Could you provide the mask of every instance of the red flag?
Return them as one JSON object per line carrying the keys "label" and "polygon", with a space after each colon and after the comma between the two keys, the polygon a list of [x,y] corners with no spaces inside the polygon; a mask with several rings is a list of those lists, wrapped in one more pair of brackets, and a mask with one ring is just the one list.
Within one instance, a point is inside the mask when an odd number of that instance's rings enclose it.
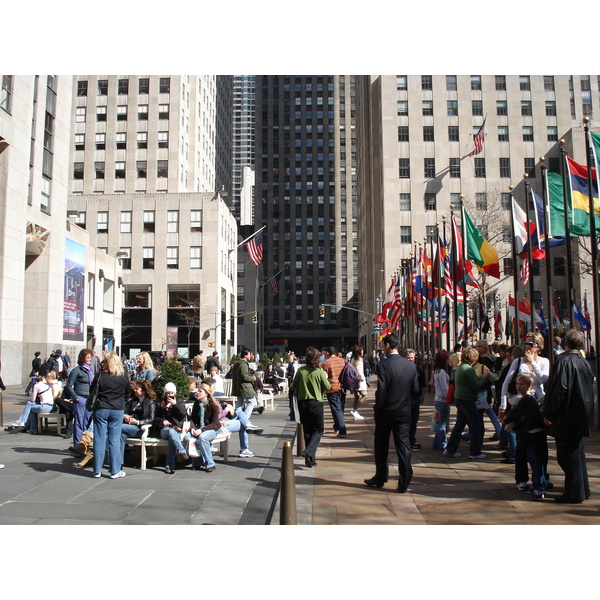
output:
{"label": "red flag", "polygon": [[256,236],[249,241],[246,245],[250,258],[252,262],[255,266],[259,265],[262,259],[263,255],[263,235],[261,230]]}
{"label": "red flag", "polygon": [[484,143],[484,129],[486,120],[485,118],[474,139],[474,147],[472,151],[468,156],[474,156],[478,154],[482,151]]}
{"label": "red flag", "polygon": [[520,273],[520,275],[519,279],[525,284],[527,284],[529,280],[530,274],[529,261],[527,256],[523,261]]}

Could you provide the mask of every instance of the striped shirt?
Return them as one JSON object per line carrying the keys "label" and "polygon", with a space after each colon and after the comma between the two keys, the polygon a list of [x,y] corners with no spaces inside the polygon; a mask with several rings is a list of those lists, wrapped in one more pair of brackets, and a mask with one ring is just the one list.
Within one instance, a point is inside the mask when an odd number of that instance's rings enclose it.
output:
{"label": "striped shirt", "polygon": [[331,356],[323,362],[321,366],[325,371],[327,375],[329,383],[332,385],[329,393],[340,391],[341,387],[339,380],[340,374],[346,364],[346,362],[341,358],[337,356]]}

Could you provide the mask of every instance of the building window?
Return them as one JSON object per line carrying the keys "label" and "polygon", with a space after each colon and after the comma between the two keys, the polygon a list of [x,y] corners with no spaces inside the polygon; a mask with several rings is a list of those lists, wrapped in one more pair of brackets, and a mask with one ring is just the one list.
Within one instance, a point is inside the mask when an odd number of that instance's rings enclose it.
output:
{"label": "building window", "polygon": [[143,211],[143,231],[146,233],[155,233],[155,211]]}
{"label": "building window", "polygon": [[460,170],[461,172],[460,165],[460,158],[450,158],[449,161],[449,173],[450,177],[455,178],[460,178]]}
{"label": "building window", "polygon": [[432,193],[425,193],[424,198],[424,202],[425,210],[428,211],[434,211],[437,209],[436,206],[436,194]]}
{"label": "building window", "polygon": [[122,269],[127,270],[131,270],[131,247],[121,247],[118,252],[124,255],[120,258]]}
{"label": "building window", "polygon": [[512,276],[513,274],[513,262],[512,258],[504,258],[503,261],[503,272],[505,276]]}
{"label": "building window", "polygon": [[535,177],[535,168],[536,162],[535,158],[525,158],[524,161],[524,172],[527,174],[530,179],[534,179]]}
{"label": "building window", "polygon": [[566,261],[564,257],[554,257],[553,264],[553,272],[555,276],[564,276],[566,273]]}
{"label": "building window", "polygon": [[402,211],[410,211],[411,209],[411,194],[409,193],[400,193],[399,196],[399,210]]}
{"label": "building window", "polygon": [[148,105],[138,105],[138,120],[148,120]]}
{"label": "building window", "polygon": [[472,115],[475,116],[482,116],[483,114],[483,102],[480,100],[473,100],[472,103]]}
{"label": "building window", "polygon": [[147,177],[147,161],[136,161],[136,178],[141,179],[146,179]]}
{"label": "building window", "polygon": [[141,94],[148,94],[149,92],[149,78],[140,78],[138,82],[138,93]]}
{"label": "building window", "polygon": [[168,161],[166,160],[158,160],[157,163],[157,177],[162,178],[167,178],[168,176]]}
{"label": "building window", "polygon": [[159,81],[159,93],[170,93],[170,79],[171,78],[168,77],[164,78],[160,78]]}
{"label": "building window", "polygon": [[137,148],[140,149],[147,149],[147,142],[148,136],[147,132],[138,132],[137,135]]}
{"label": "building window", "polygon": [[179,211],[167,211],[167,233],[178,233]]}
{"label": "building window", "polygon": [[127,95],[129,90],[129,80],[127,79],[119,79],[118,82],[118,94],[121,95]]}
{"label": "building window", "polygon": [[193,232],[198,232],[202,231],[202,210],[190,210],[190,230]]}
{"label": "building window", "polygon": [[533,142],[534,141],[533,128],[532,126],[523,126],[522,130],[523,132],[523,141],[529,141]]}
{"label": "building window", "polygon": [[87,80],[85,81],[78,81],[77,84],[77,96],[80,97],[86,97],[88,93],[88,82]]}
{"label": "building window", "polygon": [[519,76],[519,80],[520,90],[523,91],[529,91],[530,89],[530,77],[528,76]]}
{"label": "building window", "polygon": [[424,177],[427,178],[431,178],[435,177],[435,158],[424,158]]}
{"label": "building window", "polygon": [[512,196],[510,192],[504,192],[506,193],[501,193],[501,206],[502,210],[508,211],[511,210],[512,204]]}
{"label": "building window", "polygon": [[428,225],[425,229],[426,238],[425,241],[426,244],[436,244],[438,241],[438,229],[436,225]]}
{"label": "building window", "polygon": [[106,134],[104,133],[96,133],[95,136],[95,149],[98,150],[105,150],[106,146]]}
{"label": "building window", "polygon": [[410,159],[408,158],[400,158],[399,161],[399,177],[402,178],[409,178],[410,176]]}
{"label": "building window", "polygon": [[158,117],[160,120],[169,119],[169,105],[167,104],[159,104],[158,109]]}
{"label": "building window", "polygon": [[202,247],[198,246],[196,247],[190,247],[190,269],[202,269]]}
{"label": "building window", "polygon": [[115,179],[124,179],[126,176],[126,168],[125,170],[126,165],[124,161],[117,161],[119,162],[115,162]]}
{"label": "building window", "polygon": [[166,247],[166,263],[167,269],[178,269],[178,247]]}
{"label": "building window", "polygon": [[84,178],[84,163],[82,162],[75,162],[73,166],[73,179],[78,180],[83,180]]}
{"label": "building window", "polygon": [[547,140],[550,141],[558,141],[558,128],[555,126],[548,126],[547,129]]}
{"label": "building window", "polygon": [[97,214],[97,233],[108,233],[108,212],[104,211],[99,211]]}
{"label": "building window", "polygon": [[154,269],[154,247],[143,247],[142,252],[142,269]]}
{"label": "building window", "polygon": [[158,132],[158,148],[168,148],[169,146],[168,140],[169,140],[168,132]]}
{"label": "building window", "polygon": [[521,115],[524,116],[532,116],[532,105],[531,101],[522,100],[521,103]]}
{"label": "building window", "polygon": [[118,132],[120,133],[116,133],[116,149],[126,149],[126,133],[124,132]]}
{"label": "building window", "polygon": [[459,127],[457,126],[448,126],[448,141],[454,141],[458,142],[459,140]]}
{"label": "building window", "polygon": [[422,114],[425,116],[433,116],[433,101],[431,100],[423,100],[422,103]]}
{"label": "building window", "polygon": [[501,178],[511,178],[511,171],[510,158],[499,158],[499,170]]}
{"label": "building window", "polygon": [[97,85],[98,85],[97,90],[97,95],[101,96],[105,96],[108,95],[108,80],[98,80]]}
{"label": "building window", "polygon": [[457,89],[457,76],[455,75],[447,75],[446,78],[446,90],[449,91],[456,91]]}
{"label": "building window", "polygon": [[498,126],[498,141],[509,141],[509,130],[508,126]]}
{"label": "building window", "polygon": [[132,233],[132,211],[123,211],[120,215],[120,233]]}
{"label": "building window", "polygon": [[122,121],[127,120],[127,105],[118,105],[117,108],[117,119],[118,121]]}
{"label": "building window", "polygon": [[546,116],[556,116],[556,102],[554,101],[546,101],[545,104]]}
{"label": "building window", "polygon": [[[13,75],[2,75],[2,88],[0,94],[0,108],[1,108],[8,113],[11,114],[13,78]],[[85,121],[85,107],[82,108],[84,109],[83,116],[83,121],[80,122]]]}
{"label": "building window", "polygon": [[412,237],[411,226],[401,226],[400,229],[400,243],[407,244],[411,244],[412,242]]}
{"label": "building window", "polygon": [[483,192],[485,193],[476,193],[475,196],[475,205],[477,210],[486,211],[488,206],[487,197],[487,193]]}
{"label": "building window", "polygon": [[407,76],[405,75],[399,75],[401,76],[396,76],[396,84],[397,90],[407,90]]}
{"label": "building window", "polygon": [[87,308],[94,309],[95,305],[95,274],[88,272],[87,283]]}
{"label": "building window", "polygon": [[408,142],[409,140],[409,127],[407,126],[399,126],[398,129],[398,141],[401,142]]}
{"label": "building window", "polygon": [[555,89],[554,80],[554,76],[544,76],[544,90],[547,91],[554,91]]}
{"label": "building window", "polygon": [[74,139],[75,137],[75,150],[77,151],[81,151],[85,150],[85,134],[75,134]]}
{"label": "building window", "polygon": [[397,101],[397,114],[400,116],[407,116],[408,114],[408,102],[406,101]]}
{"label": "building window", "polygon": [[422,75],[421,78],[421,86],[422,90],[432,90],[432,76],[430,75]]}
{"label": "building window", "polygon": [[85,122],[86,118],[86,107],[76,107],[76,122],[82,123]]}
{"label": "building window", "polygon": [[496,75],[495,78],[495,89],[498,91],[505,91],[506,89],[506,77],[503,75]]}
{"label": "building window", "polygon": [[507,108],[507,101],[505,100],[497,100],[496,103],[497,115],[500,116],[507,116],[508,113]]}
{"label": "building window", "polygon": [[78,212],[77,216],[73,219],[73,221],[76,225],[85,230],[86,228],[86,212]]}
{"label": "building window", "polygon": [[581,91],[589,91],[591,90],[591,86],[590,77],[589,75],[581,75],[580,78],[580,87]]}
{"label": "building window", "polygon": [[107,107],[105,106],[98,106],[96,109],[96,121],[99,122],[106,122],[107,118]]}
{"label": "building window", "polygon": [[475,177],[485,178],[486,176],[485,162],[485,158],[477,158],[477,156],[474,160],[475,164]]}
{"label": "building window", "polygon": [[423,129],[423,141],[427,141],[432,142],[434,141],[434,127],[432,126],[424,126]]}
{"label": "building window", "polygon": [[447,103],[447,115],[450,116],[457,116],[458,114],[458,101],[454,100],[448,100]]}
{"label": "building window", "polygon": [[481,82],[481,76],[479,75],[472,75],[471,78],[471,90],[480,90],[482,89]]}
{"label": "building window", "polygon": [[103,162],[95,162],[94,165],[94,175],[95,179],[99,180],[103,180],[105,177],[105,163]]}

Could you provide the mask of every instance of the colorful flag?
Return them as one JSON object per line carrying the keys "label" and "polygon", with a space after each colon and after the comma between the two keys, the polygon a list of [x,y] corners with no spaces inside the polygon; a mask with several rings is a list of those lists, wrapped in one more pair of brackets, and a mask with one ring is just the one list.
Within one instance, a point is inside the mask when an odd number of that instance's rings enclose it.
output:
{"label": "colorful flag", "polygon": [[[577,163],[567,156],[567,169],[571,203],[570,210],[570,221],[572,221],[574,231],[579,230],[583,233],[573,233],[573,235],[582,235],[586,236],[590,235],[589,228],[589,201],[588,178],[588,170],[586,166]],[[598,203],[598,184],[596,176],[596,170],[592,168],[592,191],[594,199],[594,209],[596,226],[597,232],[600,227],[600,209]]]}
{"label": "colorful flag", "polygon": [[504,331],[504,328],[502,320],[502,314],[498,302],[494,296],[494,334],[496,338],[501,337]]}
{"label": "colorful flag", "polygon": [[[525,301],[518,301],[518,317],[519,321],[528,322],[530,321],[531,313],[529,303]],[[515,317],[515,299],[509,295],[508,298],[508,313],[510,317]]]}
{"label": "colorful flag", "polygon": [[559,331],[562,326],[562,321],[559,310],[557,304],[556,298],[553,294],[552,300],[553,310],[552,315],[553,323],[553,327],[555,331]]}
{"label": "colorful flag", "polygon": [[530,270],[528,257],[525,257],[522,263],[519,279],[526,285],[529,281],[530,274]]}
{"label": "colorful flag", "polygon": [[499,260],[498,253],[481,234],[475,226],[467,212],[463,209],[467,254],[467,258],[474,261],[479,270],[486,273],[491,276],[500,279]]}
{"label": "colorful flag", "polygon": [[573,302],[573,310],[574,318],[580,323],[582,331],[588,331],[588,323],[584,315],[581,311],[577,306],[575,302]]}
{"label": "colorful flag", "polygon": [[472,152],[466,156],[474,156],[478,154],[483,150],[484,140],[484,129],[486,120],[485,118],[482,124],[474,138],[474,146]]}
{"label": "colorful flag", "polygon": [[395,331],[399,330],[399,328],[402,316],[402,279],[400,273],[397,274],[394,290],[394,303],[392,308],[392,312],[390,326]]}
{"label": "colorful flag", "polygon": [[526,226],[527,220],[526,215],[522,208],[518,205],[512,196],[513,236],[514,234],[515,253],[520,256],[524,249],[528,239],[528,234]]}
{"label": "colorful flag", "polygon": [[394,303],[394,295],[395,281],[393,278],[391,284],[387,292],[382,306],[381,311],[376,318],[377,323],[390,323],[389,312],[392,307]]}
{"label": "colorful flag", "polygon": [[583,306],[583,314],[587,324],[587,331],[591,331],[591,319],[588,311],[587,300],[587,292],[584,293]]}
{"label": "colorful flag", "polygon": [[[522,258],[529,255],[529,240],[531,240],[531,253],[533,259],[541,260],[545,258],[545,250],[540,247],[539,235],[540,229],[536,197],[542,205],[541,197],[540,199],[531,188],[530,189],[531,197],[533,204],[536,208],[534,211],[534,221],[529,221],[526,225],[526,227],[529,232],[529,236],[526,240],[521,252],[519,255]],[[526,220],[525,212],[521,210],[524,220]],[[542,226],[543,224],[543,211],[542,213]]]}
{"label": "colorful flag", "polygon": [[269,282],[272,292],[273,296],[277,296],[279,291],[279,283],[281,276],[281,272],[279,272],[269,280]]}
{"label": "colorful flag", "polygon": [[255,266],[259,265],[262,259],[263,255],[263,234],[261,230],[258,234],[249,241],[246,245],[250,258],[252,262]]}
{"label": "colorful flag", "polygon": [[[547,236],[545,231],[544,214],[544,203],[541,197],[531,189],[531,193],[535,208],[535,227],[536,231],[534,237],[534,242],[533,249],[536,250],[536,239],[541,251],[544,251],[542,256],[532,255],[536,258],[545,258],[546,238],[548,237],[548,247],[554,247],[566,244],[566,237],[562,237]],[[548,222],[550,227],[550,218],[548,214]]]}
{"label": "colorful flag", "polygon": [[547,321],[546,323],[543,307],[543,302],[540,296],[539,305],[539,315],[537,311],[534,312],[536,322],[543,335],[546,335],[548,330]]}

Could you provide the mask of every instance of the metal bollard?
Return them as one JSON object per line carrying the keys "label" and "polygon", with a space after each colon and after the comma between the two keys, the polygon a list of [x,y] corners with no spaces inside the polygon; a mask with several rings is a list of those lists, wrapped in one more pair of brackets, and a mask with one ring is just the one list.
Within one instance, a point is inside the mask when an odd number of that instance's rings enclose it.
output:
{"label": "metal bollard", "polygon": [[301,457],[306,448],[304,433],[302,424],[298,422],[297,426],[296,437],[296,456]]}
{"label": "metal bollard", "polygon": [[287,441],[283,443],[282,464],[281,490],[280,509],[280,525],[297,525],[296,497],[295,485],[294,464],[292,454],[292,442]]}

